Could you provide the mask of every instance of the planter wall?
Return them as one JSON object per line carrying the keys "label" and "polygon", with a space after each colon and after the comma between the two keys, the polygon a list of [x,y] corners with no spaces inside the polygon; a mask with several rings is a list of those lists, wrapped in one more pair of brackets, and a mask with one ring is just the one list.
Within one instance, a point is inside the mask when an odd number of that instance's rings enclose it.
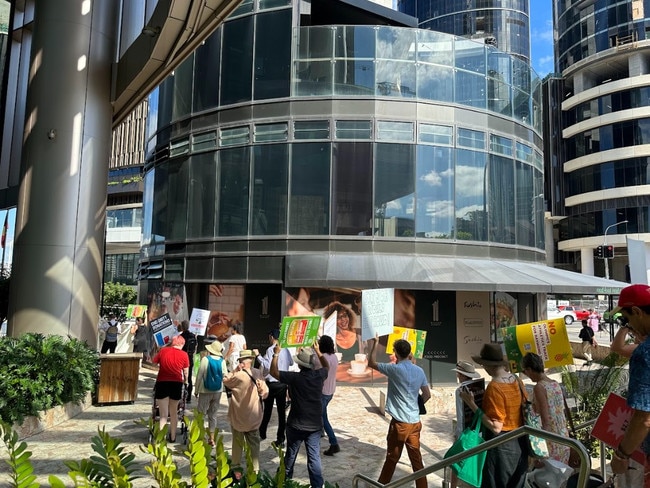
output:
{"label": "planter wall", "polygon": [[22,425],[14,424],[13,429],[18,433],[20,440],[37,434],[64,422],[78,415],[92,405],[90,391],[82,403],[70,403],[47,410],[41,413],[39,417],[32,416],[26,417]]}

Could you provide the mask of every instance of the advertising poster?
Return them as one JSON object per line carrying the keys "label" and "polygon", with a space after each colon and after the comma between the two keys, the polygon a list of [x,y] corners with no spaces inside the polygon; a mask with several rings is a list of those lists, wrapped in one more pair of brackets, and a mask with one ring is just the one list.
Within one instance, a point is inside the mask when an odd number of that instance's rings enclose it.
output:
{"label": "advertising poster", "polygon": [[545,367],[548,368],[573,364],[572,352],[565,324],[563,319],[536,322],[507,327],[500,329],[502,336],[506,353],[512,372],[521,372],[521,362],[525,354],[529,352],[535,353],[542,357]]}
{"label": "advertising poster", "polygon": [[280,346],[284,348],[289,347],[311,346],[318,335],[321,320],[321,316],[304,316],[300,317],[283,317],[279,340]]}
{"label": "advertising poster", "polygon": [[195,308],[193,308],[189,323],[189,331],[199,336],[205,335],[206,328],[208,324],[211,315],[211,311]]}
{"label": "advertising poster", "polygon": [[147,310],[147,305],[130,304],[127,306],[127,310],[126,314],[127,318],[144,318],[146,314]]}
{"label": "advertising poster", "polygon": [[423,358],[424,349],[426,341],[427,332],[425,331],[395,326],[392,333],[388,335],[388,340],[386,348],[387,351],[393,351],[393,345],[396,340],[403,339],[411,344],[412,351],[414,358],[419,359]]}
{"label": "advertising poster", "polygon": [[378,289],[362,290],[362,296],[361,323],[361,339],[364,341],[380,336],[391,334],[395,323],[394,318],[394,289]]}
{"label": "advertising poster", "polygon": [[178,334],[177,329],[168,313],[165,313],[159,317],[150,321],[150,325],[157,345],[161,347],[171,342],[172,338]]}
{"label": "advertising poster", "polygon": [[[603,442],[610,447],[615,448],[619,445],[629,424],[633,411],[627,404],[624,398],[614,393],[610,393],[601,412],[598,417],[590,435]],[[632,453],[631,458],[643,465],[645,461],[645,455],[640,448]]]}

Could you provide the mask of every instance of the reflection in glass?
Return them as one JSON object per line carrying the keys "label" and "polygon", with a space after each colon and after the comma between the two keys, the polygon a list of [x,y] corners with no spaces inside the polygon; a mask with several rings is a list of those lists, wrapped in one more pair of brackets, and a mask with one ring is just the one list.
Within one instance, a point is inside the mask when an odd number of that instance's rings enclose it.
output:
{"label": "reflection in glass", "polygon": [[189,196],[187,224],[187,238],[213,237],[215,233],[217,166],[217,151],[191,156],[189,187]]}
{"label": "reflection in glass", "polygon": [[376,91],[377,96],[384,96],[412,98],[416,96],[416,75],[415,64],[411,63],[391,61],[377,61],[376,66],[376,78],[377,82]]}
{"label": "reflection in glass", "polygon": [[205,40],[203,44],[199,46],[195,52],[193,110],[197,112],[218,106],[220,62],[221,28],[219,28]]}
{"label": "reflection in glass", "polygon": [[449,66],[453,66],[453,38],[446,34],[428,30],[417,30],[417,62],[430,63]]}
{"label": "reflection in glass", "polygon": [[291,235],[329,235],[330,180],[330,157],[331,147],[330,143],[303,143],[292,145],[291,182],[291,193],[289,222]]}
{"label": "reflection in glass", "polygon": [[271,12],[257,15],[257,23],[255,39],[255,72],[254,99],[258,100],[285,97],[289,96],[290,84],[291,48],[291,10],[286,9],[279,11]]}
{"label": "reflection in glass", "polygon": [[220,169],[218,214],[219,218],[217,236],[243,236],[248,235],[249,178],[250,172],[250,164],[249,159],[250,147],[240,147],[219,151]]}
{"label": "reflection in glass", "polygon": [[487,241],[487,214],[489,210],[486,194],[487,174],[486,154],[482,152],[458,149],[456,153],[455,190],[456,239],[462,240]]}
{"label": "reflection in glass", "polygon": [[295,63],[294,85],[294,89],[296,96],[308,96],[331,95],[333,87],[333,63],[328,59],[327,61],[300,61]]}
{"label": "reflection in glass", "polygon": [[154,202],[154,185],[156,169],[152,169],[144,174],[143,197],[143,214],[142,237],[141,245],[144,246],[151,243],[153,224]]}
{"label": "reflection in glass", "polygon": [[393,237],[415,237],[414,217],[415,211],[414,191],[415,181],[414,177],[415,165],[415,145],[387,144],[378,143],[376,147],[375,178],[374,223],[374,235]]}
{"label": "reflection in glass", "polygon": [[396,60],[403,61],[409,60],[414,61],[415,57],[416,29],[409,29],[380,26],[377,30],[377,48],[376,55],[378,59]]}
{"label": "reflection in glass", "polygon": [[423,64],[417,65],[417,94],[419,98],[447,102],[454,102],[453,88],[454,72],[453,68]]}
{"label": "reflection in glass", "polygon": [[468,72],[457,70],[455,87],[456,93],[455,98],[456,102],[461,104],[484,109],[486,108],[486,81],[485,77]]}
{"label": "reflection in glass", "polygon": [[454,174],[452,149],[447,147],[436,147],[420,145],[417,148],[416,180],[416,236],[428,238],[449,239],[453,238],[454,218]]}
{"label": "reflection in glass", "polygon": [[374,27],[364,26],[337,26],[334,33],[335,37],[335,58],[360,58],[373,59],[375,56],[375,31]]}
{"label": "reflection in glass", "polygon": [[374,93],[374,86],[375,72],[373,60],[337,60],[334,64],[334,94],[339,95],[359,95],[372,96]]}
{"label": "reflection in glass", "polygon": [[225,23],[223,27],[222,72],[220,95],[220,105],[224,105],[251,100],[253,59],[253,34],[254,16],[247,16]]}
{"label": "reflection in glass", "polygon": [[274,145],[261,145],[253,146],[253,187],[251,217],[251,235],[287,235],[288,153],[288,144],[276,144]]}
{"label": "reflection in glass", "polygon": [[167,208],[166,213],[166,239],[175,240],[184,240],[186,235],[188,193],[189,159],[181,159],[167,162],[168,170],[167,176],[168,184],[168,191],[166,201]]}
{"label": "reflection in glass", "polygon": [[193,84],[192,84],[194,65],[194,55],[191,55],[180,64],[176,69],[172,78],[174,83],[173,94],[172,120],[177,120],[191,113],[192,105],[192,98]]}
{"label": "reflection in glass", "polygon": [[455,59],[456,67],[460,69],[485,75],[486,69],[486,54],[485,45],[469,39],[455,38]]}
{"label": "reflection in glass", "polygon": [[507,244],[515,244],[515,200],[519,199],[515,192],[514,167],[512,159],[498,156],[489,155],[488,187],[489,231],[488,239],[492,242],[497,242]]}
{"label": "reflection in glass", "polygon": [[333,176],[332,233],[336,235],[371,235],[372,205],[372,179],[367,177],[372,173],[372,143],[339,142],[333,145]]}

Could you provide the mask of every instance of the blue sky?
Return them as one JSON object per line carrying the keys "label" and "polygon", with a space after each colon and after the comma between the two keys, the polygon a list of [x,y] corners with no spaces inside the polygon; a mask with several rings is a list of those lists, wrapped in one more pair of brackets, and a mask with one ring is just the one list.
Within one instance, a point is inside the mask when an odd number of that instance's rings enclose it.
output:
{"label": "blue sky", "polygon": [[531,45],[531,63],[538,75],[542,78],[549,73],[554,71],[553,46],[552,0],[530,0]]}

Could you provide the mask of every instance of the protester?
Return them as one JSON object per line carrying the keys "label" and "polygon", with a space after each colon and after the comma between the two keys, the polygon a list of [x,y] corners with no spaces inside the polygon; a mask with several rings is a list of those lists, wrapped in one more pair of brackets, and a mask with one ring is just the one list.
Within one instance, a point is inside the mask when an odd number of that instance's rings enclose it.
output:
{"label": "protester", "polygon": [[[217,414],[223,388],[223,379],[228,373],[225,361],[222,356],[222,345],[219,341],[213,340],[208,341],[207,337],[204,342],[205,348],[207,354],[202,357],[197,374],[195,391],[198,398],[198,411],[204,415],[204,419],[208,421],[208,428],[209,444],[214,446],[215,442],[215,434],[217,427]],[[221,383],[217,388],[212,389],[206,380],[210,368],[214,368]]]}
{"label": "protester", "polygon": [[[503,433],[511,431],[523,425],[522,405],[524,392],[519,381],[509,370],[508,363],[499,344],[489,344],[483,345],[479,356],[471,356],[474,362],[483,366],[492,379],[486,388],[482,401],[482,408],[485,414],[481,417],[484,439],[489,440]],[[519,488],[523,487],[528,466],[528,451],[524,437],[520,437],[488,449],[482,475],[482,488]],[[461,396],[475,414],[478,409],[471,391],[466,389],[461,392]]]}
{"label": "protester", "polygon": [[183,384],[187,382],[189,371],[189,361],[186,353],[182,351],[185,341],[182,336],[177,336],[172,339],[170,345],[163,347],[153,359],[153,363],[160,365],[155,385],[155,397],[159,412],[159,425],[161,429],[166,425],[168,417],[170,422],[169,433],[169,442],[175,442],[178,419],[178,405],[183,393]]}
{"label": "protester", "polygon": [[[648,338],[650,334],[650,286],[636,283],[625,288],[620,292],[617,311],[621,312],[623,319],[628,322],[635,335],[647,338],[634,349],[630,357],[627,403],[634,411],[625,431],[623,438],[616,449],[612,453],[611,467],[614,474],[624,474],[629,467],[630,455],[640,447],[650,432],[650,342]],[[644,449],[646,456],[643,488],[650,488],[650,479],[648,467],[650,460],[648,449]]]}
{"label": "protester", "polygon": [[132,326],[130,331],[133,336],[133,353],[138,353],[139,352],[143,354],[143,358],[146,362],[150,360],[149,348],[150,349],[149,343],[150,333],[147,324],[146,326],[142,317],[137,317],[134,325]]}
{"label": "protester", "polygon": [[597,346],[594,336],[594,331],[589,325],[587,319],[583,319],[582,322],[582,329],[581,329],[578,337],[582,340],[582,349],[584,357],[587,361],[585,366],[590,366],[593,360],[592,353],[592,348]]}
{"label": "protester", "polygon": [[101,325],[105,335],[101,350],[101,354],[110,353],[115,353],[116,348],[118,340],[119,332],[119,325],[115,315],[111,315],[109,321]]}
{"label": "protester", "polygon": [[252,467],[255,472],[259,471],[260,434],[258,430],[262,420],[263,412],[263,401],[268,394],[268,389],[260,371],[251,367],[255,356],[251,350],[241,350],[238,355],[238,366],[223,378],[223,384],[231,390],[232,395],[229,402],[228,417],[232,431],[232,450],[231,457],[233,466],[241,465],[243,449],[245,443],[249,446],[252,462]]}
{"label": "protester", "polygon": [[185,339],[185,344],[182,349],[187,353],[189,362],[189,372],[186,396],[187,403],[191,403],[191,396],[193,388],[193,376],[194,354],[196,353],[197,341],[196,335],[189,330],[189,323],[187,320],[183,320],[180,325],[181,336]]}
{"label": "protester", "polygon": [[[565,412],[565,403],[563,391],[559,383],[549,378],[544,371],[544,363],[541,357],[534,353],[527,353],[522,360],[523,372],[536,384],[533,390],[533,403],[535,411],[540,415],[543,429],[568,438],[569,434]],[[550,457],[565,464],[569,464],[570,447],[547,441]]]}
{"label": "protester", "polygon": [[[406,341],[401,339],[394,342],[393,351],[396,358],[396,363],[376,363],[376,348],[378,342],[377,337],[369,342],[370,352],[367,365],[388,377],[388,387],[386,401],[386,410],[392,417],[387,436],[387,449],[385,461],[378,480],[379,483],[388,484],[391,480],[405,445],[414,472],[422,470],[424,466],[420,449],[420,434],[422,426],[420,420],[418,404],[418,394],[422,392],[422,398],[425,404],[431,396],[430,391],[424,371],[411,360],[411,345]],[[416,480],[416,488],[427,488],[427,479],[424,475]]]}
{"label": "protester", "polygon": [[[270,369],[275,347],[278,341],[280,330],[276,328],[271,330],[268,335],[269,345],[264,356],[259,355],[259,351],[255,349],[253,351],[261,365],[264,373],[269,392],[264,402],[264,413],[262,422],[259,429],[261,439],[265,441],[267,433],[267,428],[272,414],[274,402],[276,403],[278,418],[278,426],[276,435],[276,439],[272,445],[275,447],[284,447],[286,424],[287,394],[288,388],[286,384],[279,381],[270,374]],[[286,349],[282,349],[278,361],[278,367],[279,371],[289,371],[289,369],[294,363],[290,352]]]}
{"label": "protester", "polygon": [[340,448],[338,441],[328,418],[327,407],[329,403],[332,399],[336,389],[336,378],[338,363],[338,359],[335,353],[334,343],[331,337],[327,336],[322,336],[319,341],[320,351],[329,363],[328,374],[323,386],[322,397],[322,412],[324,429],[329,441],[329,448],[322,453],[328,456],[332,456],[336,453],[340,452]]}
{"label": "protester", "polygon": [[224,357],[227,362],[229,370],[232,371],[238,367],[238,359],[241,351],[247,349],[246,339],[242,333],[243,328],[243,324],[238,322],[233,324],[231,327],[231,336],[223,343],[224,351]]}
{"label": "protester", "polygon": [[307,454],[307,466],[311,487],[318,488],[323,486],[323,479],[320,454],[320,439],[323,426],[322,403],[322,393],[324,381],[328,374],[329,364],[325,356],[321,353],[318,341],[314,341],[313,348],[322,368],[315,371],[311,350],[303,347],[293,359],[299,368],[299,372],[285,371],[279,371],[278,360],[282,350],[276,342],[270,369],[270,374],[278,380],[288,385],[292,403],[287,421],[286,430],[287,449],[285,459],[285,477],[290,480],[293,476],[294,466],[300,446],[304,440]]}

